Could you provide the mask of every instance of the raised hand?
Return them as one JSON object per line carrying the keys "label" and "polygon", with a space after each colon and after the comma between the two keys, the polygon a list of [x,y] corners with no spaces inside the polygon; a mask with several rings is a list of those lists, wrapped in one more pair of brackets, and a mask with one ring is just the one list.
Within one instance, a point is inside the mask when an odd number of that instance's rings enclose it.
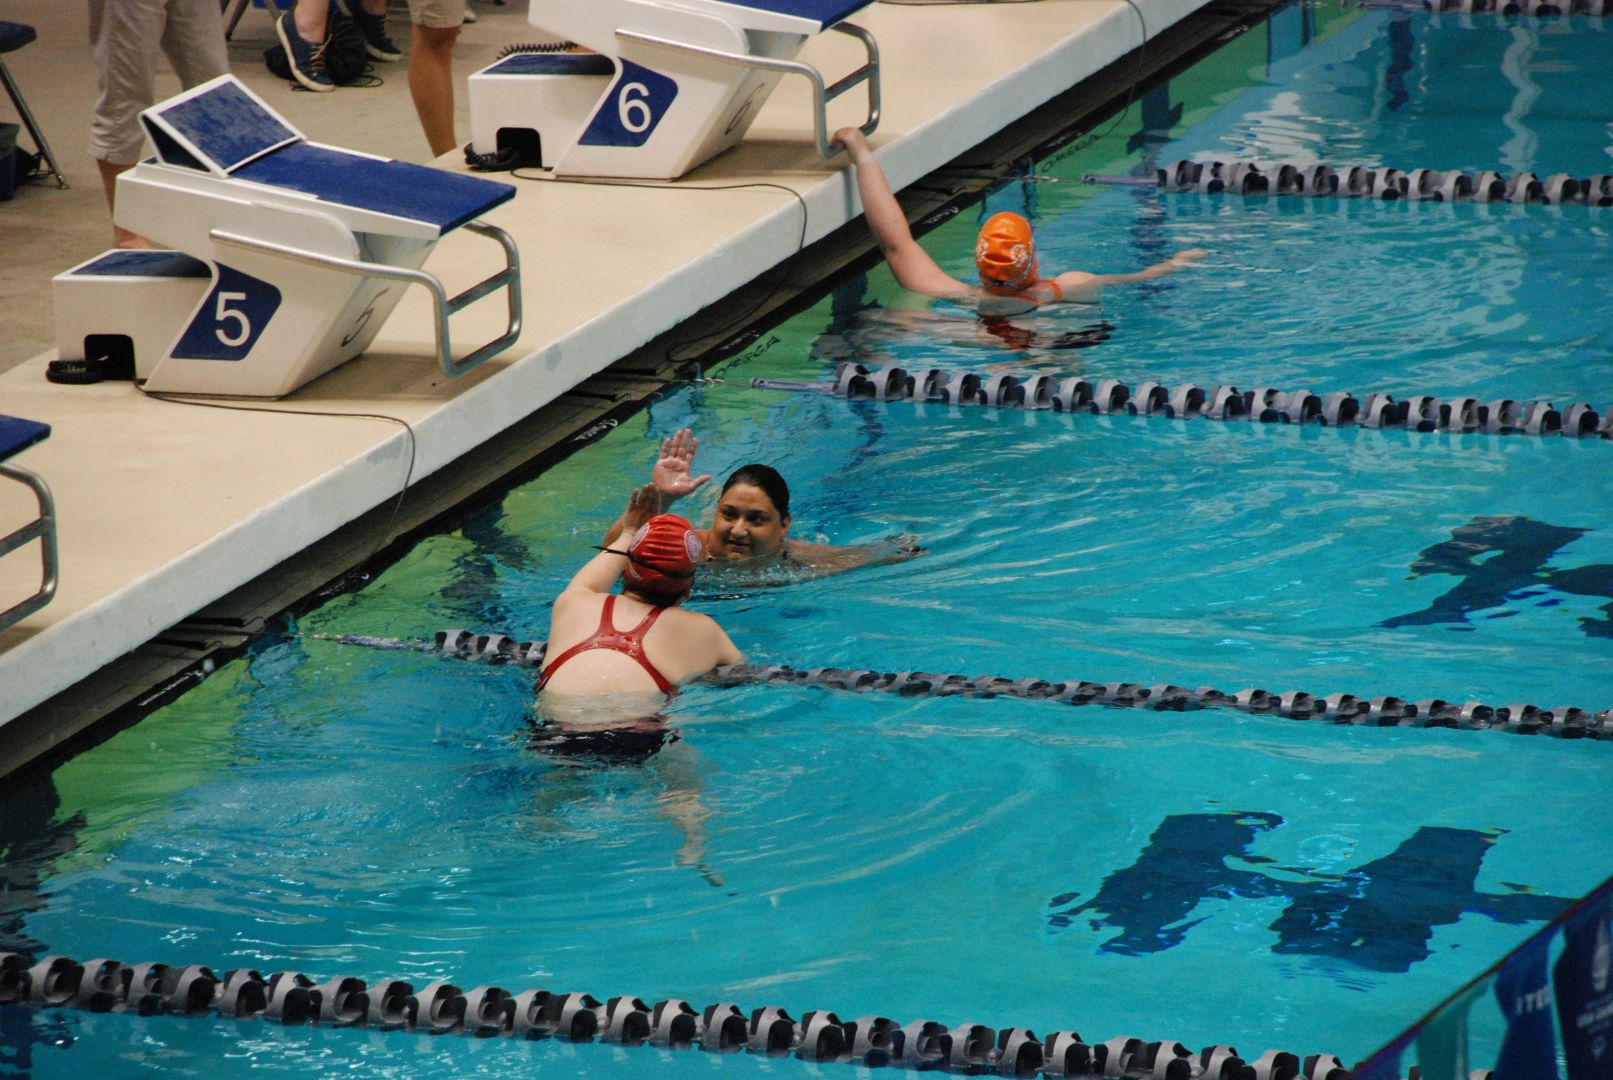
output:
{"label": "raised hand", "polygon": [[661,503],[659,495],[653,484],[645,484],[631,490],[628,505],[621,518],[622,534],[626,536],[630,542],[633,535],[654,516],[661,512]]}
{"label": "raised hand", "polygon": [[676,500],[690,494],[711,480],[711,474],[692,476],[692,466],[698,442],[691,429],[685,428],[664,440],[661,449],[661,455],[653,467],[651,486],[661,497],[661,510]]}

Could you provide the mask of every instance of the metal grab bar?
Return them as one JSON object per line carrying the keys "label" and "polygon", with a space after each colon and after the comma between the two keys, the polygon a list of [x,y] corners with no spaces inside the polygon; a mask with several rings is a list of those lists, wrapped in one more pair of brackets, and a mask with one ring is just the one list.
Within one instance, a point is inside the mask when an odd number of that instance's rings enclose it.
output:
{"label": "metal grab bar", "polygon": [[0,464],[0,475],[20,482],[32,489],[38,502],[39,518],[0,538],[0,558],[37,538],[41,543],[42,581],[40,587],[32,596],[0,612],[0,632],[9,628],[48,604],[57,590],[59,568],[54,501],[47,485],[34,473],[13,465]]}
{"label": "metal grab bar", "polygon": [[738,67],[763,69],[804,76],[815,88],[815,135],[822,158],[828,159],[839,153],[829,144],[826,112],[828,103],[859,84],[867,83],[868,105],[866,120],[858,126],[866,136],[877,129],[881,105],[878,47],[870,32],[850,23],[841,23],[828,29],[854,36],[863,43],[867,60],[863,65],[826,88],[821,73],[806,63],[729,52],[623,29],[616,30],[618,40],[704,57]]}
{"label": "metal grab bar", "polygon": [[[425,286],[433,296],[435,345],[439,364],[448,376],[460,376],[516,342],[523,324],[518,251],[512,238],[503,230],[486,222],[466,222],[464,228],[495,240],[504,248],[506,267],[450,299],[439,278],[423,271],[332,256],[215,229],[209,231],[209,238],[222,245],[279,256],[295,261],[359,276],[377,277]],[[462,360],[454,361],[448,317],[500,288],[506,289],[508,310],[507,330],[497,338],[471,351]]]}

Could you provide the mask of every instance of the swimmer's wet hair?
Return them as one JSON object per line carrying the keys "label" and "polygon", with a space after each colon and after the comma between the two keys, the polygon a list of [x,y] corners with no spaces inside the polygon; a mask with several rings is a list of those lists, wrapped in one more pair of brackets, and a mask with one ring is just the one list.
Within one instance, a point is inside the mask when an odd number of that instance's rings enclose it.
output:
{"label": "swimmer's wet hair", "polygon": [[721,490],[725,493],[736,484],[745,484],[756,487],[764,492],[782,517],[789,517],[789,489],[783,477],[773,468],[765,464],[753,463],[741,467],[728,477]]}

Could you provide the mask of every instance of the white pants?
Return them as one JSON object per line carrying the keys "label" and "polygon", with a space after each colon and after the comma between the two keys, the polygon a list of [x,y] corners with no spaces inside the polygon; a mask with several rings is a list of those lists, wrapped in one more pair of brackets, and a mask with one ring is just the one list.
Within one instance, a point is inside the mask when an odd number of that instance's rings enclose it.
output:
{"label": "white pants", "polygon": [[186,89],[225,73],[228,67],[219,0],[88,0],[91,48],[98,68],[100,94],[91,119],[90,152],[95,159],[121,165],[136,163],[144,153],[144,134],[138,122],[138,113],[155,103],[155,78],[159,51],[165,54]]}

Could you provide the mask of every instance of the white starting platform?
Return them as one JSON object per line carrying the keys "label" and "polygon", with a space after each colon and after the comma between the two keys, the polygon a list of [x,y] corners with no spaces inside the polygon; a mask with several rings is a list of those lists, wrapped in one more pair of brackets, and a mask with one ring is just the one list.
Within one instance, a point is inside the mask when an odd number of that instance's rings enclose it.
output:
{"label": "white starting platform", "polygon": [[[50,482],[60,572],[54,598],[0,634],[0,740],[17,747],[25,731],[70,732],[83,717],[35,707],[156,637],[480,447],[495,434],[545,421],[534,412],[861,214],[853,176],[818,146],[822,130],[869,121],[855,98],[832,102],[821,120],[811,79],[784,79],[744,116],[745,137],[676,182],[588,183],[523,169],[514,189],[469,174],[458,160],[416,167],[309,143],[290,124],[237,95],[234,103],[259,118],[249,132],[228,117],[217,131],[186,108],[205,92],[157,110],[151,129],[160,153],[119,184],[118,219],[180,254],[88,262],[72,274],[94,298],[64,309],[63,356],[79,355],[91,334],[128,334],[148,386],[287,398],[196,407],[148,397],[127,380],[68,387],[45,380],[48,352],[0,374],[0,409],[51,429],[25,451],[28,468]],[[888,178],[899,189],[969,151],[1019,117],[1122,57],[1201,5],[1201,0],[1045,0],[1039,3],[868,7],[857,17],[879,41],[883,106],[873,144]],[[515,344],[457,376],[444,363],[446,296],[476,294],[505,262],[475,225],[482,210],[526,256],[519,269],[525,316],[516,330],[505,304],[481,303],[455,315],[456,336],[493,343],[515,333]],[[594,78],[593,100],[619,82],[618,59],[650,62],[631,34],[656,36],[656,25],[600,18],[586,33],[612,67]],[[853,71],[868,60],[862,40],[833,31],[806,37],[797,60],[821,71]],[[0,597],[27,597],[41,588],[40,562],[16,551],[0,561]],[[35,493],[20,483],[0,483],[0,536],[42,516]],[[44,244],[7,255],[53,277],[77,261]],[[579,11],[646,11],[663,5],[577,1]],[[746,19],[764,8],[678,0],[677,11],[733,6]],[[231,273],[268,283],[280,299],[270,304]],[[257,364],[271,371],[262,381],[218,383]],[[340,109],[344,94],[310,95],[310,109]],[[241,350],[240,359],[191,357],[191,348]],[[685,135],[681,154],[697,157],[708,140]],[[416,289],[406,272],[426,274],[441,284]]]}
{"label": "white starting platform", "polygon": [[[476,219],[515,196],[512,185],[313,143],[235,77],[227,74],[142,112],[141,119],[157,154],[117,177],[117,224],[175,249],[164,253],[111,252],[58,275],[54,283],[59,356],[79,359],[120,342],[133,349],[136,375],[150,391],[216,396],[280,397],[366,351],[409,284],[424,286],[435,308],[435,351],[445,373],[460,375],[516,341],[521,323],[521,297],[517,248],[503,230]],[[503,265],[465,293],[451,298],[438,278],[420,269],[441,237],[461,227],[492,239],[502,248]],[[507,296],[508,324],[499,336],[455,359],[449,328],[450,315],[496,290]]]}
{"label": "white starting platform", "polygon": [[[822,158],[831,157],[827,114],[829,102],[859,85],[866,88],[867,111],[857,124],[867,135],[877,128],[880,110],[879,53],[872,33],[846,20],[873,0],[570,0],[543,0],[531,4],[529,19],[534,27],[587,49],[590,53],[513,52],[469,78],[473,152],[548,168],[560,174],[609,177],[675,178],[739,143],[784,75],[798,75],[813,89],[809,107],[815,144]],[[815,66],[796,59],[807,41],[828,30],[852,37],[863,46],[862,63],[831,84]]]}

